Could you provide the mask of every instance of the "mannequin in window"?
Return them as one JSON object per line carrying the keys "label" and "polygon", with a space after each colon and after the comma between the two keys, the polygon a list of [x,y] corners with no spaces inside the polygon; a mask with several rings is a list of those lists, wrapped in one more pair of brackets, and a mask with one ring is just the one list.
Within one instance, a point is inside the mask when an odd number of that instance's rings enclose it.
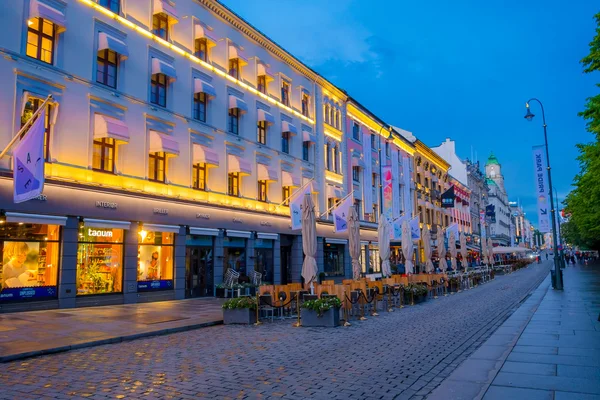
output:
{"label": "mannequin in window", "polygon": [[159,254],[156,250],[152,254],[151,260],[147,261],[147,279],[150,280],[160,279],[159,270]]}

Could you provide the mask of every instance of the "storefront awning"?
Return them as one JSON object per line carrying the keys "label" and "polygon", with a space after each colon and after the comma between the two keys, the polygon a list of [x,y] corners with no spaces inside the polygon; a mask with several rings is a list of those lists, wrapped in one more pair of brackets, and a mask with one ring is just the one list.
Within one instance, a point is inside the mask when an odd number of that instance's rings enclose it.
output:
{"label": "storefront awning", "polygon": [[364,169],[366,167],[363,159],[359,157],[355,156],[353,156],[352,159],[352,166],[355,167],[359,167]]}
{"label": "storefront awning", "polygon": [[219,166],[219,157],[218,153],[217,153],[212,150],[198,144],[194,143],[193,146],[193,164],[205,164],[208,166],[216,167]]}
{"label": "storefront awning", "polygon": [[66,30],[66,19],[64,13],[48,5],[37,0],[30,0],[30,9],[29,18],[32,19],[37,17],[49,20],[58,26],[59,33]]}
{"label": "storefront awning", "polygon": [[67,217],[59,216],[55,216],[36,214],[31,214],[11,212],[5,212],[6,222],[11,223],[24,223],[33,224],[54,225],[58,225],[65,226],[67,221]]}
{"label": "storefront awning", "polygon": [[179,233],[180,229],[180,226],[176,225],[172,225],[152,224],[143,224],[143,230],[144,230],[148,232],[162,232],[175,233]]}
{"label": "storefront awning", "polygon": [[279,235],[274,233],[265,233],[257,232],[256,237],[258,238],[256,239],[271,240],[277,240],[279,239]]}
{"label": "storefront awning", "polygon": [[309,132],[305,130],[302,131],[303,138],[303,142],[316,143],[316,136]]}
{"label": "storefront awning", "polygon": [[200,39],[205,38],[208,46],[212,47],[216,46],[217,40],[211,35],[209,30],[205,25],[200,23],[196,23],[195,26],[194,38],[196,39]]}
{"label": "storefront awning", "polygon": [[252,173],[252,169],[251,164],[247,161],[237,156],[229,154],[228,157],[228,173],[238,173],[244,175],[249,175]]}
{"label": "storefront awning", "polygon": [[288,132],[295,135],[297,134],[297,128],[292,124],[286,121],[282,121],[282,132]]}
{"label": "storefront awning", "polygon": [[230,229],[226,230],[226,236],[229,237],[245,238],[247,239],[251,238],[252,234],[253,233],[249,231],[229,230]]}
{"label": "storefront awning", "polygon": [[190,227],[189,230],[190,234],[193,235],[214,236],[218,236],[219,234],[219,229],[205,228]]}
{"label": "storefront awning", "polygon": [[204,93],[208,96],[212,98],[216,98],[216,92],[213,86],[206,82],[198,78],[194,78],[194,93]]}
{"label": "storefront awning", "polygon": [[334,186],[327,186],[327,194],[328,198],[342,199],[344,197],[342,189]]}
{"label": "storefront awning", "polygon": [[346,239],[328,238],[325,238],[325,242],[331,244],[342,244],[346,245],[348,242],[348,240]]}
{"label": "storefront awning", "polygon": [[272,114],[271,114],[264,110],[258,108],[257,113],[257,118],[259,122],[265,121],[266,123],[270,125],[274,124],[275,120]]}
{"label": "storefront awning", "polygon": [[127,44],[120,40],[103,32],[99,32],[98,37],[98,51],[102,51],[107,49],[111,50],[120,55],[120,60],[125,60],[129,55]]}
{"label": "storefront awning", "polygon": [[175,6],[170,0],[154,0],[154,11],[153,9],[154,14],[163,13],[167,15],[169,20],[170,25],[178,22],[178,18]]}
{"label": "storefront awning", "polygon": [[297,187],[301,186],[301,178],[295,176],[291,173],[286,171],[282,171],[282,186],[293,187]]}
{"label": "storefront awning", "polygon": [[92,219],[84,218],[84,226],[94,228],[117,229],[122,229],[129,230],[131,226],[131,222],[122,221],[106,220],[96,219]]}
{"label": "storefront awning", "polygon": [[273,169],[266,165],[258,163],[257,166],[258,180],[261,181],[273,182],[278,180],[277,171]]}
{"label": "storefront awning", "polygon": [[175,81],[177,77],[175,68],[172,65],[160,60],[160,59],[153,57],[152,60],[152,67],[151,71],[152,75],[160,73],[166,75],[170,81]]}
{"label": "storefront awning", "polygon": [[229,109],[233,109],[236,108],[240,110],[242,112],[247,112],[248,110],[247,104],[241,99],[238,97],[233,95],[229,95]]}
{"label": "storefront awning", "polygon": [[230,42],[229,47],[229,59],[238,59],[239,61],[240,66],[248,65],[248,61],[242,50],[236,45]]}
{"label": "storefront awning", "polygon": [[99,114],[95,114],[94,119],[94,139],[101,139],[108,138],[127,143],[130,138],[127,125],[122,121],[111,117]]}
{"label": "storefront awning", "polygon": [[179,155],[179,146],[177,142],[173,139],[162,133],[156,131],[150,130],[149,133],[150,144],[149,149],[149,153],[163,152],[168,155],[175,156]]}

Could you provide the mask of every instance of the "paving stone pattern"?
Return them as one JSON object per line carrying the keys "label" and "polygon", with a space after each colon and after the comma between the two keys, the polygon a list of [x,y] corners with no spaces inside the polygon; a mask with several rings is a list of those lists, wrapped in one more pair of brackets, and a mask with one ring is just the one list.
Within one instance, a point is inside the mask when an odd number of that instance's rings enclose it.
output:
{"label": "paving stone pattern", "polygon": [[186,332],[82,349],[2,364],[0,370],[0,399],[89,398],[93,399],[122,398],[166,399],[225,398],[274,398],[359,399],[423,398],[444,380],[453,370],[485,341],[531,291],[547,276],[550,264],[545,262],[497,279],[473,289],[388,313],[382,310],[379,317],[369,317],[367,321],[352,321],[352,327],[327,328],[293,328],[289,319],[259,326],[217,326]]}

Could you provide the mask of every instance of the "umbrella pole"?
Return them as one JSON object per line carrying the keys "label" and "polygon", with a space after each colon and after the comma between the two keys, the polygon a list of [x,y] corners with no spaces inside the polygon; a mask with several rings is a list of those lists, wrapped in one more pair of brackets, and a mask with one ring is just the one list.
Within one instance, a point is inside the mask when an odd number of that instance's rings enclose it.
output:
{"label": "umbrella pole", "polygon": [[301,327],[300,310],[300,295],[299,297],[300,292],[297,292],[296,295],[296,300],[297,318],[297,322],[292,325],[294,327]]}
{"label": "umbrella pole", "polygon": [[349,321],[348,299],[348,298],[346,294],[346,290],[344,288],[344,317],[345,315],[344,319],[345,321],[343,325],[344,327],[348,327],[352,325],[351,324]]}
{"label": "umbrella pole", "polygon": [[260,303],[259,292],[257,289],[256,298],[256,323],[253,325],[257,326],[262,325],[262,321],[261,323],[259,317],[260,307]]}

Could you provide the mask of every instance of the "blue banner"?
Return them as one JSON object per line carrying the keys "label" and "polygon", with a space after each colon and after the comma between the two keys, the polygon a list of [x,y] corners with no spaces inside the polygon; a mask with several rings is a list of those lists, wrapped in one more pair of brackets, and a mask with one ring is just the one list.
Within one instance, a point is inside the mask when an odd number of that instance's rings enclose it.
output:
{"label": "blue banner", "polygon": [[154,291],[159,290],[169,290],[173,289],[173,280],[153,280],[149,281],[138,281],[138,292]]}
{"label": "blue banner", "polygon": [[0,301],[26,300],[27,299],[36,299],[57,298],[57,286],[44,286],[42,287],[14,288],[5,288],[0,291]]}

